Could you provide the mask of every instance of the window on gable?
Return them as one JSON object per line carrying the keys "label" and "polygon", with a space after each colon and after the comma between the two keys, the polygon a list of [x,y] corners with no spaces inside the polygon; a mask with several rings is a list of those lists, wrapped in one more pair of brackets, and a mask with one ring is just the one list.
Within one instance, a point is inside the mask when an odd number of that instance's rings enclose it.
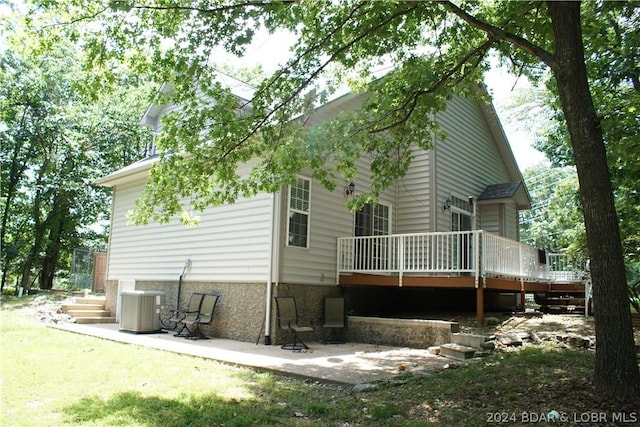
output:
{"label": "window on gable", "polygon": [[302,178],[298,178],[295,183],[289,186],[288,236],[287,245],[297,247],[308,248],[309,238],[310,202],[310,188],[311,184],[310,180]]}

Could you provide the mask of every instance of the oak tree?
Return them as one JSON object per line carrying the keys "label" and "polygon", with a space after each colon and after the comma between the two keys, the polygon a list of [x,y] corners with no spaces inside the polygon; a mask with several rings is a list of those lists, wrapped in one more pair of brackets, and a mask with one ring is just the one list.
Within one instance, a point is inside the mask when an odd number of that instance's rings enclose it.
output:
{"label": "oak tree", "polygon": [[[119,57],[141,72],[153,69],[159,81],[173,85],[172,101],[183,108],[165,118],[159,144],[163,159],[151,170],[148,187],[140,202],[137,221],[165,220],[185,209],[180,200],[188,196],[194,209],[235,200],[241,194],[250,195],[260,191],[274,191],[305,166],[329,188],[355,175],[355,159],[366,154],[371,160],[373,198],[408,169],[411,142],[428,150],[433,133],[439,131],[431,119],[453,93],[476,98],[490,52],[496,52],[505,62],[534,79],[547,69],[553,77],[559,111],[566,125],[579,181],[594,292],[597,346],[594,376],[596,389],[609,398],[633,399],[640,395],[640,375],[635,354],[620,237],[603,134],[604,127],[593,100],[586,62],[591,55],[617,55],[598,42],[600,33],[615,25],[623,39],[628,38],[639,15],[635,3],[589,3],[587,7],[578,2],[467,2],[269,1],[255,0],[225,1],[113,0],[106,3],[77,0],[47,2],[64,3],[69,23],[100,22],[82,29],[89,37],[86,47],[95,65]],[[257,86],[252,97],[244,103],[251,111],[237,116],[238,101],[216,79],[212,67],[214,47],[220,46],[241,56],[260,28],[289,31],[294,40],[290,59]],[[370,94],[360,111],[344,115],[311,130],[304,127],[304,120],[310,109],[327,98],[326,88],[336,88],[347,80],[354,91],[366,91]],[[236,166],[253,158],[259,159],[249,176],[237,176]],[[622,82],[634,71],[626,62],[617,75]],[[389,63],[394,68],[382,77],[375,72]]]}

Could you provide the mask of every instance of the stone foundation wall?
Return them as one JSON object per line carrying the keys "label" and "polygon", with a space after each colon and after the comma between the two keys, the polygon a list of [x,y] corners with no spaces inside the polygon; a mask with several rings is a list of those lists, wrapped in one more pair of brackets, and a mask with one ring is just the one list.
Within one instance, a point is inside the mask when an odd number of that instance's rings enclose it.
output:
{"label": "stone foundation wall", "polygon": [[[186,308],[191,294],[195,292],[204,293],[215,293],[220,295],[212,325],[202,327],[203,332],[210,336],[248,342],[264,343],[265,333],[265,311],[266,285],[262,283],[187,282],[182,283],[180,294],[180,305],[182,309]],[[414,348],[424,348],[450,342],[452,333],[458,331],[459,324],[452,322],[430,320],[348,316],[345,332],[347,341]],[[324,297],[341,295],[340,289],[335,286],[320,286],[285,284],[273,285],[272,296],[295,296],[299,316],[304,318],[301,325],[313,324],[314,332],[298,334],[304,342],[321,342],[329,332],[322,329]],[[176,308],[178,281],[136,281],[136,290],[165,291],[165,315]],[[288,331],[278,328],[276,304],[272,304],[270,337],[272,345],[280,345],[285,343],[289,335]],[[116,313],[118,281],[108,281],[106,286],[107,310]]]}
{"label": "stone foundation wall", "polygon": [[459,323],[434,320],[410,319],[382,318],[374,317],[348,316],[346,335],[348,341],[364,343],[396,346],[414,348],[425,348],[451,342],[452,333],[459,332]]}
{"label": "stone foundation wall", "polygon": [[[215,309],[214,319],[211,325],[201,326],[201,329],[205,335],[216,337],[250,342],[264,339],[264,327],[266,287],[265,283],[236,283],[190,282],[186,281],[182,284],[180,292],[180,309],[186,309],[192,293],[214,293],[220,296]],[[165,312],[164,317],[168,318],[170,311],[176,309],[178,286],[177,281],[136,281],[136,290],[159,291],[165,292]],[[118,281],[110,281],[107,285],[106,293],[107,301],[107,309],[116,313]]]}
{"label": "stone foundation wall", "polygon": [[[340,289],[334,285],[323,286],[311,285],[279,284],[273,288],[273,297],[280,296],[291,296],[295,297],[297,311],[299,316],[305,318],[301,322],[301,326],[308,326],[311,321],[315,332],[303,333],[297,335],[305,342],[321,342],[325,336],[326,331],[323,331],[322,325],[323,321],[324,301],[325,297],[342,295]],[[272,325],[271,334],[272,344],[276,344],[280,345],[285,343],[289,335],[288,331],[283,330],[278,327],[276,306],[274,301],[272,309]]]}

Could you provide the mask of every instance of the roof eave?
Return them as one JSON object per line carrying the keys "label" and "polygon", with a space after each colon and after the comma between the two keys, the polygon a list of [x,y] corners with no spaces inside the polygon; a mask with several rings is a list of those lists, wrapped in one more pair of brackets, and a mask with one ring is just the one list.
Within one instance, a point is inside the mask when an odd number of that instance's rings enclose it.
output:
{"label": "roof eave", "polygon": [[146,175],[153,165],[159,161],[159,156],[156,156],[147,158],[132,164],[126,167],[116,171],[104,177],[96,179],[93,184],[97,186],[108,187],[113,187],[124,182],[130,181],[136,177]]}

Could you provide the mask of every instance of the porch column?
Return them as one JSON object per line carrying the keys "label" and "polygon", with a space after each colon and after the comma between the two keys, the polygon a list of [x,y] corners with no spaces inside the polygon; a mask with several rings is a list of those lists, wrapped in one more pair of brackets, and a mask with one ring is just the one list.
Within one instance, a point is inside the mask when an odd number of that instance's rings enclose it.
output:
{"label": "porch column", "polygon": [[477,303],[476,301],[477,309],[476,307],[477,315],[477,321],[478,325],[482,325],[484,320],[484,284],[482,283],[477,286],[476,291],[476,297]]}
{"label": "porch column", "polygon": [[526,300],[526,293],[523,289],[520,293],[520,305],[522,312],[526,312],[526,306],[525,308]]}

